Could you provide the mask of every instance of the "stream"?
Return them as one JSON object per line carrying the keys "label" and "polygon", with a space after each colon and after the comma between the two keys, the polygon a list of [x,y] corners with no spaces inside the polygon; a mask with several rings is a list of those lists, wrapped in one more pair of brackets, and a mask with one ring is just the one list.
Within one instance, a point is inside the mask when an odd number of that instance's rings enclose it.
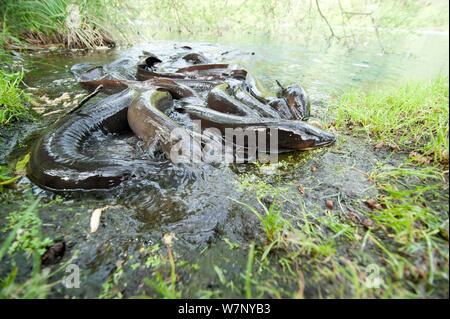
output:
{"label": "stream", "polygon": [[[206,165],[196,171],[187,171],[181,166],[165,161],[143,165],[138,178],[107,192],[80,192],[56,194],[31,184],[31,191],[47,205],[38,209],[43,225],[43,233],[53,239],[66,237],[66,251],[62,263],[76,255],[74,263],[80,267],[82,287],[71,290],[58,283],[54,289],[54,297],[71,296],[89,298],[98,297],[103,291],[103,283],[111,277],[123,263],[132,259],[135,267],[123,267],[123,280],[128,283],[121,292],[126,298],[142,293],[142,278],[151,276],[153,268],[144,266],[149,257],[148,249],[157,245],[166,253],[162,238],[165,233],[175,233],[174,251],[177,260],[198,265],[199,270],[180,269],[181,280],[185,282],[184,295],[198,298],[198,291],[213,285],[216,277],[213,266],[221,263],[228,272],[239,274],[244,270],[247,258],[247,250],[230,251],[223,239],[227,238],[230,242],[247,245],[253,240],[262,240],[263,234],[257,217],[248,209],[232,199],[257,207],[255,189],[239,189],[242,180],[251,183],[256,176],[284,191],[285,202],[284,211],[296,214],[295,204],[288,198],[294,198],[299,184],[311,194],[305,200],[306,207],[312,210],[326,209],[324,199],[336,199],[353,207],[358,207],[361,198],[377,196],[377,192],[361,172],[368,172],[389,155],[387,151],[375,152],[372,146],[360,139],[334,132],[339,140],[331,147],[312,151],[287,153],[279,157],[280,165],[266,168],[253,164],[232,164]],[[130,47],[122,47],[100,52],[42,52],[22,55],[26,75],[24,81],[34,96],[46,96],[52,101],[67,92],[70,96],[69,102],[85,92],[77,82],[71,69],[75,64],[84,63],[88,66],[103,65],[122,58],[130,58],[136,61],[145,49],[164,59],[174,53],[174,48],[187,45],[215,61],[236,64],[247,70],[270,90],[277,90],[276,79],[284,84],[300,83],[311,96],[312,115],[328,123],[333,120],[326,108],[330,100],[353,87],[371,88],[377,85],[393,84],[408,80],[432,78],[440,73],[448,74],[449,34],[389,35],[388,48],[384,54],[376,41],[362,43],[360,47],[352,50],[335,45],[288,43],[260,38],[241,39],[237,41],[204,38],[201,42],[172,37],[171,41],[153,41]],[[61,103],[54,105],[41,105],[43,116],[35,123],[23,123],[0,130],[0,163],[11,167],[28,152],[40,133],[69,108]],[[89,146],[89,153],[124,159],[131,162],[145,159],[145,155],[136,148],[140,141],[136,136],[129,134],[116,138],[92,137]],[[24,187],[13,191],[17,199],[3,202],[0,218],[1,226],[9,212],[20,209],[20,199],[25,197],[30,181],[23,177],[18,184]],[[89,221],[93,210],[108,205],[115,206],[103,212],[104,223],[96,233],[89,233]],[[395,163],[401,159],[394,155],[388,160]],[[131,70],[125,77],[132,78],[135,70]],[[100,93],[93,101],[105,98]],[[65,273],[61,272],[53,278],[59,279]],[[224,297],[236,297],[233,291]],[[20,271],[25,273],[31,269],[24,267]]]}

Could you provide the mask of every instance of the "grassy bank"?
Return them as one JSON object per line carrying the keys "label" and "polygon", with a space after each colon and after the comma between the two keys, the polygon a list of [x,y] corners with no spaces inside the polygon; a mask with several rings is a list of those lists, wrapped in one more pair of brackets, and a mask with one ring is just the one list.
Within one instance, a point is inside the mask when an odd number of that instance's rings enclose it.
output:
{"label": "grassy bank", "polygon": [[341,129],[347,129],[355,134],[362,133],[377,147],[390,146],[395,149],[407,152],[416,160],[428,162],[433,161],[448,165],[449,157],[449,109],[448,105],[449,93],[449,77],[441,76],[435,79],[425,82],[410,82],[401,88],[385,87],[370,88],[370,90],[354,89],[344,93],[337,104],[332,107],[337,110],[337,126]]}
{"label": "grassy bank", "polygon": [[23,76],[23,72],[19,71],[9,73],[0,69],[0,125],[7,125],[17,121],[25,121],[33,119],[33,114],[28,104],[29,96],[25,93],[20,86]]}
{"label": "grassy bank", "polygon": [[22,80],[24,75],[23,71],[13,66],[11,59],[10,51],[2,49],[6,43],[6,37],[0,37],[0,56],[1,60],[0,65],[0,125],[7,125],[16,121],[25,121],[33,119],[33,113],[28,103],[29,101],[29,97],[22,87]]}
{"label": "grassy bank", "polygon": [[[155,298],[435,298],[448,298],[449,269],[448,200],[448,170],[444,163],[438,163],[439,158],[433,158],[433,163],[411,161],[409,154],[411,148],[425,156],[433,155],[431,144],[437,147],[448,145],[448,135],[438,144],[430,143],[430,127],[438,128],[448,121],[444,108],[448,108],[448,79],[440,77],[430,82],[422,82],[391,89],[377,95],[376,103],[380,119],[363,125],[360,112],[346,112],[361,106],[361,101],[370,101],[374,93],[361,90],[348,93],[357,98],[358,104],[346,94],[338,99],[337,108],[330,111],[342,114],[336,127],[340,142],[330,150],[310,153],[307,161],[283,160],[275,167],[276,175],[259,173],[274,169],[263,165],[256,165],[256,172],[243,174],[236,181],[236,188],[246,195],[244,200],[228,199],[236,203],[236,215],[253,214],[260,228],[260,235],[244,243],[236,243],[226,237],[203,249],[193,260],[188,262],[175,254],[175,260],[157,245],[142,250],[147,259],[144,265],[138,262],[141,257],[137,254],[129,257],[105,284],[103,297],[122,297],[129,278],[139,274],[138,270],[155,266],[156,272],[143,289],[143,296]],[[438,112],[426,112],[418,122],[403,120],[407,128],[394,130],[387,128],[381,119],[389,120],[392,109],[407,109],[402,117],[423,109],[426,104]],[[366,188],[353,192],[343,187],[347,174],[362,179]],[[326,169],[326,173],[334,176],[319,175],[322,156],[330,153],[335,154],[334,170]],[[289,176],[294,171],[306,169],[306,175],[300,180],[291,180],[280,176]],[[378,140],[371,137],[372,131],[377,131],[386,142],[385,146],[372,149]],[[318,198],[316,194],[321,184],[330,189],[330,195]],[[424,132],[411,143],[405,137],[409,132]],[[379,161],[370,167],[360,162],[368,160],[369,153]],[[400,150],[388,147],[390,141],[400,144]],[[356,137],[351,137],[357,126],[361,128]],[[360,155],[350,155],[362,149]],[[346,125],[351,120],[353,129]]]}
{"label": "grassy bank", "polygon": [[[254,296],[264,297],[387,298],[411,298],[448,297],[449,252],[448,215],[448,77],[440,77],[428,82],[415,82],[396,88],[386,88],[368,91],[360,89],[342,95],[330,111],[338,113],[337,129],[343,140],[357,132],[358,139],[363,137],[367,143],[376,145],[375,152],[387,152],[383,159],[372,169],[365,171],[336,163],[338,171],[359,171],[379,194],[373,198],[368,197],[370,192],[363,191],[361,198],[348,201],[343,190],[338,190],[338,197],[328,207],[311,203],[308,186],[299,187],[299,193],[292,195],[286,190],[295,188],[295,184],[275,185],[267,182],[265,177],[260,175],[246,176],[240,183],[241,187],[257,198],[258,206],[240,203],[259,218],[265,240],[249,251],[249,260],[255,261],[251,271],[250,290]],[[223,279],[228,285],[230,279]],[[242,279],[239,285],[245,286]]]}
{"label": "grassy bank", "polygon": [[42,45],[59,45],[68,48],[86,48],[91,49],[104,46],[112,46],[119,41],[126,41],[126,34],[128,22],[124,17],[131,14],[128,3],[109,0],[88,1],[84,0],[75,1],[69,0],[46,0],[42,1],[32,0],[1,0],[0,5],[0,11],[2,18],[2,34],[10,40],[9,47],[15,48]]}

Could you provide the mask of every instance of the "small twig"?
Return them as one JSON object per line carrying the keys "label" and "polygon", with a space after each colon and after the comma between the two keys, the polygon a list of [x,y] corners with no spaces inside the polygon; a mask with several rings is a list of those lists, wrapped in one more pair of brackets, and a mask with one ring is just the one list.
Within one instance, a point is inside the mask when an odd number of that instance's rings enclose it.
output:
{"label": "small twig", "polygon": [[374,26],[376,35],[383,54],[385,53],[385,50],[383,44],[382,44],[378,29],[378,25],[375,21],[374,17],[371,15],[370,15],[372,22]]}
{"label": "small twig", "polygon": [[319,6],[318,0],[316,0],[316,5],[319,13],[323,20],[325,21],[329,28],[331,33],[331,37],[333,37],[339,40],[339,37],[336,36],[333,30],[333,29],[329,23],[327,19],[322,12]]}
{"label": "small twig", "polygon": [[101,83],[100,85],[96,87],[96,89],[92,93],[87,96],[75,107],[66,113],[64,116],[70,114],[71,114],[83,107],[88,101],[99,93],[103,87],[103,86]]}
{"label": "small twig", "polygon": [[359,15],[372,15],[373,12],[357,12],[343,11],[344,14],[348,16]]}
{"label": "small twig", "polygon": [[285,89],[278,80],[275,80],[275,81],[279,87],[283,90],[285,90]]}

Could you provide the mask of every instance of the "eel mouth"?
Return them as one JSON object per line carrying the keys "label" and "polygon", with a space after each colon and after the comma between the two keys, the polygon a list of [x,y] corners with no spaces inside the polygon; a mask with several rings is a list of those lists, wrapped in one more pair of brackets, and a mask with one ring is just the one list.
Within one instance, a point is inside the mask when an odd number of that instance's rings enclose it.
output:
{"label": "eel mouth", "polygon": [[327,147],[333,145],[336,141],[336,137],[330,134],[329,135],[327,138],[327,140],[325,140],[316,144],[315,147],[316,148],[323,147]]}

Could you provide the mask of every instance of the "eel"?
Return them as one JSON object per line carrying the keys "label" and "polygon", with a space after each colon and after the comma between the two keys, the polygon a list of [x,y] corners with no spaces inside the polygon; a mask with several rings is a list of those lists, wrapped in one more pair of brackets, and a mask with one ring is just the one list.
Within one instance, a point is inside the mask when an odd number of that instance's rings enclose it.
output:
{"label": "eel", "polygon": [[[101,80],[80,82],[81,86],[89,92],[93,92],[98,86],[102,85],[102,92],[108,95],[120,92],[128,88],[136,89],[142,91],[146,89],[158,88],[166,90],[172,94],[173,98],[178,99],[190,97],[201,99],[200,95],[192,87],[196,88],[201,87],[205,90],[216,83],[205,83],[194,80],[188,81],[177,81],[172,79],[162,78],[154,78],[144,81],[122,80]],[[184,83],[191,85],[189,86],[182,83]],[[202,87],[206,84],[206,88]]]}
{"label": "eel", "polygon": [[152,68],[148,68],[146,64],[138,64],[137,67],[136,80],[142,81],[157,77],[158,78],[183,79],[191,79],[212,81],[223,81],[230,78],[245,80],[247,73],[245,70],[235,69],[229,69],[229,64],[199,64],[179,69],[174,72],[155,72]]}
{"label": "eel", "polygon": [[34,183],[43,188],[55,191],[98,190],[108,189],[118,185],[132,174],[131,169],[128,162],[115,159],[94,159],[83,152],[83,147],[89,136],[97,132],[101,134],[118,134],[130,131],[127,119],[127,110],[130,105],[137,95],[137,91],[129,89],[110,96],[98,102],[84,107],[76,112],[65,116],[49,127],[32,148],[30,159],[27,165],[27,177]]}
{"label": "eel", "polygon": [[192,120],[200,120],[202,128],[218,128],[224,137],[226,134],[226,129],[233,129],[240,128],[243,130],[253,130],[258,131],[265,130],[268,138],[272,130],[277,130],[278,138],[278,151],[283,152],[295,150],[309,150],[332,145],[336,140],[334,135],[319,129],[302,121],[297,121],[282,119],[263,118],[239,116],[222,113],[205,107],[187,104],[182,104],[177,106],[176,110],[188,114]]}
{"label": "eel", "polygon": [[227,92],[230,88],[229,83],[222,83],[212,89],[209,93],[207,97],[207,107],[213,110],[229,114],[233,114],[237,115],[257,117],[261,116],[261,113],[247,105],[237,100]]}
{"label": "eel", "polygon": [[197,53],[190,53],[183,56],[182,59],[188,62],[190,62],[194,64],[206,64],[210,62],[204,55]]}
{"label": "eel", "polygon": [[159,147],[172,162],[177,163],[201,162],[202,151],[201,146],[197,141],[199,137],[195,140],[193,135],[163,113],[172,105],[172,97],[169,92],[158,89],[150,89],[139,94],[129,107],[127,116],[129,124],[134,133],[140,137],[148,146],[155,145]]}
{"label": "eel", "polygon": [[281,88],[277,95],[280,98],[284,98],[290,110],[292,115],[291,119],[301,120],[302,119],[310,116],[310,99],[303,87],[298,84],[294,84],[290,85],[285,88],[277,81],[276,82]]}
{"label": "eel", "polygon": [[239,81],[228,81],[229,87],[227,90],[229,94],[233,96],[233,98],[257,111],[262,117],[277,118],[283,118],[283,115],[278,112],[271,105],[261,102],[251,94],[251,90],[245,82]]}

